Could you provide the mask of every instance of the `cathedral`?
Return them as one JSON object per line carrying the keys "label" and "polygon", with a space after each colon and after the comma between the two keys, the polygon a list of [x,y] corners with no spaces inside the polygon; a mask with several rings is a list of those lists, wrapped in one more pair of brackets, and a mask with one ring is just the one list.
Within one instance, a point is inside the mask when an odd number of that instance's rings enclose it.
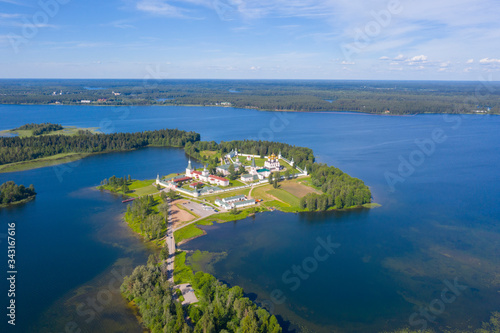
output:
{"label": "cathedral", "polygon": [[272,172],[276,171],[280,171],[282,167],[281,166],[279,160],[279,159],[274,153],[272,154],[271,154],[265,162],[264,165],[264,167],[268,169]]}

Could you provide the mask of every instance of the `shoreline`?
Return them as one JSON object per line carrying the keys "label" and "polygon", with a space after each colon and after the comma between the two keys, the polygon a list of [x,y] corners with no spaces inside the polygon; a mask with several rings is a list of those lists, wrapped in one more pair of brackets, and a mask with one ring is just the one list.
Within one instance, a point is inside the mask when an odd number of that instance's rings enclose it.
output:
{"label": "shoreline", "polygon": [[36,195],[34,195],[27,198],[23,199],[19,201],[14,202],[6,204],[0,204],[0,209],[3,208],[7,208],[18,205],[22,204],[27,203],[35,199],[36,197]]}
{"label": "shoreline", "polygon": [[177,148],[182,149],[182,147],[169,146],[167,147],[162,146],[150,145],[151,146],[142,147],[134,149],[123,150],[117,151],[106,151],[90,153],[64,153],[27,161],[23,161],[0,165],[0,174],[4,173],[19,172],[32,170],[40,168],[54,166],[63,164],[70,163],[92,156],[100,154],[120,153],[127,152],[131,152],[139,149],[148,148]]}
{"label": "shoreline", "polygon": [[241,110],[253,110],[265,112],[283,112],[306,113],[339,113],[356,114],[380,116],[396,116],[407,117],[421,115],[471,115],[486,116],[484,115],[500,116],[498,113],[484,113],[468,112],[470,113],[463,112],[459,113],[445,112],[440,113],[430,112],[423,112],[406,114],[392,113],[387,114],[383,113],[373,113],[351,110],[348,111],[344,110],[313,110],[309,111],[291,110],[279,110],[263,109],[256,107],[242,107],[230,106],[212,105],[190,104],[147,104],[143,105],[131,104],[122,105],[118,104],[114,105],[102,104],[83,104],[79,103],[71,104],[63,104],[49,103],[45,104],[29,103],[5,104],[0,104],[0,106],[4,105],[9,106],[79,106],[102,107],[212,107],[231,108]]}

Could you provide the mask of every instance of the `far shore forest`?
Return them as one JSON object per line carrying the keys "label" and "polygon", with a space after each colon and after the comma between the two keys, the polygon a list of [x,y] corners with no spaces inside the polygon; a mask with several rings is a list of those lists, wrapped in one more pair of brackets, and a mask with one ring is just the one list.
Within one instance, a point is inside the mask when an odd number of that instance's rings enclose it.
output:
{"label": "far shore forest", "polygon": [[72,80],[50,79],[38,80],[18,79],[0,80],[0,104],[54,104],[77,105],[185,105],[208,106],[229,106],[262,110],[311,112],[312,111],[347,111],[377,114],[408,115],[423,113],[479,113],[500,114],[500,83],[496,82],[397,81],[341,81],[319,80],[149,80],[86,80]]}

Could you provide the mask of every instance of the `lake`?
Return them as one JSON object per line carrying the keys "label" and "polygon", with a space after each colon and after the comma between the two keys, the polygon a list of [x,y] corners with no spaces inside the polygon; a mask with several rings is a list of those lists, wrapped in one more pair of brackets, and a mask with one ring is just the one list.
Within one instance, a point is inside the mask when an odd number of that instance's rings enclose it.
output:
{"label": "lake", "polygon": [[[380,116],[349,113],[282,113],[210,107],[173,107],[27,106],[2,105],[0,109],[0,130],[17,127],[29,122],[53,122],[68,126],[100,127],[103,132],[148,130],[174,128],[199,132],[203,140],[257,139],[279,141],[312,148],[319,162],[331,164],[364,181],[371,187],[374,200],[383,207],[342,212],[287,214],[279,212],[264,213],[242,221],[206,227],[208,234],[183,245],[184,249],[226,253],[203,267],[225,282],[242,286],[252,299],[268,308],[289,326],[288,331],[343,332],[374,332],[408,326],[418,330],[425,324],[432,328],[478,326],[500,307],[498,288],[500,283],[499,250],[500,193],[497,168],[500,118],[488,115],[464,116],[421,115],[409,117]],[[180,149],[149,148],[132,152],[95,155],[71,164],[0,175],[0,182],[11,180],[27,185],[34,184],[39,196],[32,202],[0,211],[2,233],[6,232],[8,222],[16,221],[18,279],[16,298],[18,309],[15,332],[62,332],[78,327],[84,332],[141,332],[132,311],[116,290],[120,277],[146,261],[153,249],[147,246],[122,223],[119,216],[127,209],[119,197],[94,190],[101,180],[112,175],[150,179],[186,168],[187,158]],[[322,261],[315,259],[315,249],[329,240],[336,248]],[[457,294],[444,293],[448,302],[439,302],[449,283],[461,286]],[[427,318],[417,312],[433,307]],[[0,287],[7,289],[6,279]],[[2,248],[6,238],[0,238]]]}

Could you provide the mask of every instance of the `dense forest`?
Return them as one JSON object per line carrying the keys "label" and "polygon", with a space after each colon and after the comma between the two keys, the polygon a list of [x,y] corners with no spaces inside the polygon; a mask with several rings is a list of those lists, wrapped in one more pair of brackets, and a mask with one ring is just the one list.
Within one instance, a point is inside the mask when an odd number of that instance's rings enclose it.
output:
{"label": "dense forest", "polygon": [[54,80],[0,80],[0,104],[81,104],[81,100],[90,101],[90,105],[197,105],[212,106],[224,104],[240,108],[251,108],[264,110],[323,111],[353,111],[379,114],[388,111],[392,114],[444,113],[470,113],[478,110],[496,114],[500,114],[500,82],[453,82],[431,81],[341,81],[319,80],[153,80],[149,82],[145,80]]}
{"label": "dense forest", "polygon": [[180,302],[176,301],[177,297],[172,284],[168,282],[163,260],[153,260],[149,259],[147,265],[136,267],[132,274],[124,279],[121,289],[124,296],[138,306],[144,325],[154,333],[166,332],[171,333],[201,332],[206,333],[255,332],[278,333],[282,330],[275,316],[270,315],[265,309],[259,308],[251,301],[243,295],[243,290],[237,286],[230,288],[216,279],[210,274],[199,272],[195,273],[192,285],[199,299],[198,303],[183,307]]}
{"label": "dense forest", "polygon": [[21,126],[13,130],[32,130],[32,134],[35,135],[39,135],[49,133],[55,131],[62,130],[63,126],[59,124],[45,123],[38,124],[32,123]]}
{"label": "dense forest", "polygon": [[0,185],[0,205],[4,205],[13,204],[21,201],[30,199],[36,196],[35,188],[32,184],[27,188],[23,185],[16,185],[14,181],[8,181]]}
{"label": "dense forest", "polygon": [[330,207],[334,207],[340,209],[347,207],[357,206],[371,202],[371,192],[368,186],[367,187],[361,179],[354,178],[335,167],[316,163],[307,165],[310,173],[312,185],[320,188],[324,194],[319,195],[314,193],[310,193],[301,199],[300,204],[301,208],[306,208],[311,211],[319,210],[324,211]]}
{"label": "dense forest", "polygon": [[5,164],[36,159],[63,153],[94,153],[116,151],[123,151],[140,148],[148,146],[165,146],[182,147],[188,142],[192,143],[200,140],[200,134],[193,132],[188,132],[175,129],[165,129],[161,130],[128,133],[94,134],[88,131],[81,131],[77,136],[58,135],[21,137],[6,137],[0,138],[0,165]]}
{"label": "dense forest", "polygon": [[153,208],[158,204],[152,195],[148,195],[135,199],[132,203],[127,206],[127,210],[125,214],[125,220],[131,227],[135,231],[139,233],[149,240],[161,239],[165,234],[167,228],[168,214],[168,204],[166,201],[166,197],[162,197],[163,203],[159,204],[157,210]]}

